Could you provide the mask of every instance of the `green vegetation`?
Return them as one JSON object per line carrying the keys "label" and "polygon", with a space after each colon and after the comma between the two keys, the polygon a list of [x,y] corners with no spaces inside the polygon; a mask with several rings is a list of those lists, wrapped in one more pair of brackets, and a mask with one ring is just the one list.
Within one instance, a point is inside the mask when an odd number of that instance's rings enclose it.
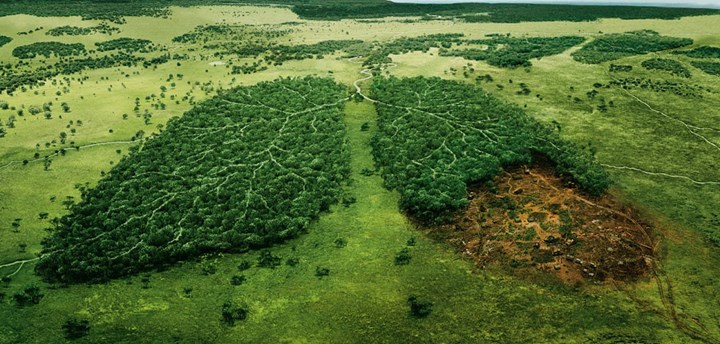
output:
{"label": "green vegetation", "polygon": [[1,47],[8,43],[12,41],[12,38],[11,38],[7,36],[0,35],[0,47]]}
{"label": "green vegetation", "polygon": [[[528,67],[532,65],[530,59],[558,54],[574,46],[582,43],[585,39],[581,37],[572,36],[556,37],[540,37],[518,38],[501,35],[492,35],[487,39],[474,40],[464,39],[464,35],[459,33],[446,33],[442,34],[425,35],[416,37],[403,37],[382,45],[371,52],[363,64],[369,66],[392,62],[389,55],[394,54],[402,54],[412,52],[426,52],[431,48],[440,48],[439,55],[444,56],[458,56],[472,60],[482,60],[492,65],[505,68]],[[458,48],[464,45],[470,46],[465,49]],[[476,46],[483,46],[477,49]]]}
{"label": "green vegetation", "polygon": [[268,53],[263,59],[275,65],[282,65],[284,61],[310,59],[314,58],[321,59],[324,55],[332,53],[357,44],[362,43],[362,41],[356,40],[340,40],[334,41],[322,41],[314,44],[286,45],[267,46],[255,45],[251,45],[228,50],[228,53],[236,54],[240,57],[256,57],[263,53]]}
{"label": "green vegetation", "polygon": [[106,68],[120,66],[135,66],[141,61],[146,68],[150,66],[165,63],[169,60],[166,58],[155,58],[148,60],[144,58],[120,53],[121,54],[108,55],[100,57],[93,57],[83,58],[67,61],[61,61],[53,65],[48,65],[27,70],[12,67],[11,65],[0,66],[0,75],[2,75],[2,79],[0,79],[0,92],[6,91],[10,94],[16,90],[25,86],[34,86],[44,84],[44,81],[58,75],[76,73],[85,70]]}
{"label": "green vegetation", "polygon": [[83,201],[70,207],[71,213],[59,219],[44,243],[43,255],[35,269],[48,280],[70,282],[101,281],[167,265],[176,261],[196,257],[206,252],[239,251],[266,246],[293,237],[307,229],[308,224],[337,200],[339,188],[349,172],[340,107],[345,99],[345,89],[329,80],[308,77],[299,79],[284,79],[251,87],[233,89],[203,103],[178,119],[171,120],[162,134],[150,139],[128,157],[121,160],[95,188],[83,191]]}
{"label": "green vegetation", "polygon": [[720,62],[695,61],[690,62],[694,67],[699,69],[708,74],[713,75],[720,75]]}
{"label": "green vegetation", "polygon": [[433,222],[444,220],[467,204],[466,184],[487,180],[499,173],[502,167],[531,162],[533,154],[544,154],[557,164],[558,173],[570,175],[590,194],[600,195],[609,185],[608,175],[588,155],[575,146],[559,139],[556,133],[527,116],[520,108],[505,103],[475,87],[435,78],[418,77],[405,79],[389,78],[375,80],[371,93],[377,98],[379,132],[373,139],[373,153],[382,171],[386,186],[400,191],[400,207],[422,221]]}
{"label": "green vegetation", "polygon": [[430,48],[451,47],[453,43],[459,43],[464,35],[460,33],[448,33],[442,34],[425,35],[416,37],[403,37],[384,44],[369,55],[364,62],[364,66],[371,66],[383,63],[391,62],[389,54],[401,54],[416,51],[423,52],[427,52]]}
{"label": "green vegetation", "polygon": [[555,37],[539,37],[519,38],[495,35],[492,38],[480,40],[470,40],[465,43],[469,44],[486,46],[483,49],[473,48],[458,50],[452,50],[442,49],[439,55],[450,56],[460,56],[466,59],[487,61],[488,64],[505,68],[528,67],[532,65],[529,59],[539,58],[559,54],[574,46],[582,43],[586,40],[582,37],[573,36]]}
{"label": "green vegetation", "polygon": [[61,36],[65,35],[72,36],[88,35],[98,33],[102,34],[109,35],[120,32],[119,28],[111,26],[106,23],[101,23],[95,26],[87,27],[67,26],[56,27],[47,31],[45,35],[54,36]]}
{"label": "green vegetation", "polygon": [[[71,339],[67,327],[81,334],[91,327],[77,342],[241,343],[298,342],[343,343],[349,341],[466,343],[578,342],[713,343],[720,339],[719,272],[720,205],[718,151],[720,133],[715,114],[720,95],[715,78],[689,66],[693,58],[664,52],[614,61],[615,66],[574,63],[568,52],[532,61],[533,68],[497,68],[487,63],[441,56],[437,51],[482,48],[466,42],[496,32],[512,38],[578,36],[587,37],[650,28],[666,35],[693,38],[698,45],[720,46],[719,36],[712,34],[720,15],[672,20],[605,20],[593,22],[482,23],[493,16],[473,11],[408,18],[384,18],[377,20],[301,21],[285,6],[244,6],[174,7],[155,18],[138,11],[154,2],[99,3],[76,0],[47,3],[19,0],[0,5],[0,14],[22,6],[34,15],[0,18],[0,33],[15,39],[0,49],[0,84],[21,85],[0,98],[0,178],[0,343],[61,343]],[[45,283],[34,272],[47,232],[104,178],[112,180],[113,167],[144,153],[168,130],[168,120],[227,90],[283,77],[307,75],[331,76],[346,89],[362,91],[344,103],[344,138],[351,153],[351,176],[335,198],[338,203],[309,223],[307,232],[265,250],[229,251],[146,268],[149,272],[96,284]],[[563,284],[533,265],[548,258],[534,252],[531,240],[543,242],[543,233],[516,228],[509,238],[530,258],[508,262],[504,268],[466,259],[461,246],[431,236],[398,209],[401,193],[384,189],[380,166],[374,162],[369,140],[378,134],[376,103],[370,101],[370,76],[437,76],[476,85],[552,127],[560,137],[586,147],[614,178],[610,197],[637,208],[638,217],[650,223],[658,256],[649,256],[656,273],[631,282]],[[45,29],[63,25],[83,27],[101,22],[54,16],[72,11],[106,13],[139,12],[120,26],[123,35],[59,36],[58,41],[85,44],[88,56],[18,60],[11,55],[12,48],[48,39]],[[363,41],[335,51],[277,65],[264,59],[276,48],[344,40]],[[119,37],[151,40],[161,53],[96,52],[95,43]],[[654,57],[676,59],[693,71],[693,78],[681,79],[641,67],[641,62]],[[432,35],[389,54],[361,74],[363,60],[399,40],[397,34],[411,40]],[[276,0],[288,5],[385,5],[384,0]],[[35,285],[43,298],[20,308],[13,295]],[[153,220],[193,212],[171,202],[155,214]],[[411,107],[445,102],[436,91],[427,96],[418,90]],[[511,222],[535,213],[520,201],[513,203]],[[199,26],[212,26],[186,42],[172,41]],[[243,58],[228,51],[253,45],[263,50]],[[201,206],[237,205],[212,195]],[[644,85],[614,83],[614,78],[645,78]],[[306,145],[318,141],[305,131],[292,134]],[[95,246],[90,245],[89,259],[104,261]],[[615,231],[599,217],[598,232]],[[488,187],[505,193],[512,182]],[[528,189],[517,190],[519,199],[532,198]],[[137,243],[138,232],[117,241]],[[568,231],[579,222],[562,223],[559,231]],[[220,114],[207,120],[215,125],[222,121]],[[274,95],[258,100],[274,105]],[[120,200],[129,194],[113,189]],[[157,184],[142,174],[137,180]],[[234,223],[232,212],[222,219]],[[175,0],[157,5],[163,10]],[[120,236],[115,231],[100,239]],[[576,186],[571,177],[564,185]],[[148,202],[158,193],[149,191]],[[203,140],[188,145],[203,146]]]}
{"label": "green vegetation", "polygon": [[704,9],[691,9],[643,7],[599,6],[537,5],[517,4],[405,4],[384,2],[380,4],[371,3],[367,4],[319,4],[297,5],[292,10],[304,19],[329,20],[356,18],[376,18],[392,16],[423,16],[427,15],[444,16],[456,16],[468,22],[483,22],[510,23],[548,21],[591,21],[604,18],[639,19],[675,19],[686,16],[717,14],[718,10]]}
{"label": "green vegetation", "polygon": [[658,70],[668,72],[674,75],[686,78],[690,78],[691,74],[689,70],[681,63],[675,60],[670,59],[658,58],[655,58],[643,61],[641,65],[646,69],[651,70]]}
{"label": "green vegetation", "polygon": [[702,98],[708,91],[708,89],[701,86],[688,84],[687,83],[663,80],[659,81],[645,78],[625,78],[621,79],[613,79],[608,85],[619,87],[626,90],[635,89],[641,89],[650,90],[654,92],[665,92],[674,94],[678,96],[685,97]]}
{"label": "green vegetation", "polygon": [[35,305],[39,304],[44,295],[40,291],[40,287],[33,285],[24,288],[24,289],[13,294],[13,299],[17,307],[23,307]]}
{"label": "green vegetation", "polygon": [[145,16],[160,17],[169,15],[168,2],[162,2],[128,1],[118,2],[98,0],[74,0],[60,3],[55,1],[49,0],[32,1],[24,0],[15,0],[6,2],[0,8],[0,16],[5,16],[30,13],[37,16],[53,17],[54,16],[81,16],[83,20],[106,20],[117,24],[121,24],[125,23],[124,16]]}
{"label": "green vegetation", "polygon": [[720,58],[720,47],[705,46],[701,46],[691,50],[677,51],[671,52],[674,54],[683,55],[694,58]]}
{"label": "green vegetation", "polygon": [[69,44],[58,42],[37,42],[31,44],[17,47],[12,51],[12,55],[21,59],[28,59],[35,58],[38,54],[48,58],[53,55],[58,57],[73,56],[81,55],[81,54],[86,53],[85,46],[80,43],[75,43]]}
{"label": "green vegetation", "polygon": [[152,41],[144,39],[122,38],[119,38],[108,41],[100,42],[95,43],[98,51],[105,52],[103,51],[121,50],[128,53],[134,52],[147,53],[155,50]]}
{"label": "green vegetation", "polygon": [[230,326],[234,326],[235,322],[245,320],[248,316],[249,311],[247,304],[236,305],[232,301],[228,301],[223,304],[221,309],[222,319],[224,323]]}
{"label": "green vegetation", "polygon": [[90,324],[88,319],[69,318],[63,326],[62,324],[62,329],[65,334],[65,338],[73,340],[84,337],[88,335],[90,331]]}
{"label": "green vegetation", "polygon": [[693,44],[693,40],[688,38],[679,38],[663,36],[656,32],[651,30],[642,30],[618,34],[611,34],[600,36],[572,54],[573,58],[577,61],[589,64],[596,64],[608,61],[616,60],[625,57],[646,54],[646,53],[679,48]]}
{"label": "green vegetation", "polygon": [[610,64],[609,69],[610,72],[630,72],[633,70],[633,66],[629,65],[622,65]]}

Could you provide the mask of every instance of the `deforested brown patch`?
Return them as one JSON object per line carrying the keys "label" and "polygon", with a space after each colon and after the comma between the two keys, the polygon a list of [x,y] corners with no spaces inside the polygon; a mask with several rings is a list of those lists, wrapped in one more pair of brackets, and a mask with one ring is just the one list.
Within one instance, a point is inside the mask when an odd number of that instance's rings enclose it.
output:
{"label": "deforested brown patch", "polygon": [[469,205],[465,211],[457,215],[453,223],[429,229],[431,232],[451,242],[464,254],[474,259],[481,268],[494,264],[510,269],[520,275],[539,271],[554,275],[568,283],[578,283],[583,281],[632,280],[642,276],[652,268],[654,252],[654,241],[648,225],[639,220],[637,214],[630,208],[622,205],[610,195],[594,198],[587,197],[555,174],[552,168],[544,164],[507,170],[492,182],[469,188]]}

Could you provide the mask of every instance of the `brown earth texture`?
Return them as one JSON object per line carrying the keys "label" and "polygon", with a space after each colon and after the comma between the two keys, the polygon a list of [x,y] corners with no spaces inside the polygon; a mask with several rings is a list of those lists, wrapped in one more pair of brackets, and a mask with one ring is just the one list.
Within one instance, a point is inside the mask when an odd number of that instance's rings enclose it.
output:
{"label": "brown earth texture", "polygon": [[492,182],[469,187],[469,204],[466,210],[457,215],[452,223],[428,229],[432,234],[450,242],[464,254],[475,260],[481,269],[493,265],[509,269],[520,276],[538,272],[550,274],[569,284],[588,282],[628,281],[640,278],[653,268],[655,245],[650,225],[641,221],[633,209],[618,202],[610,194],[599,197],[590,197],[582,193],[570,182],[555,175],[554,170],[546,164],[538,164],[531,166],[524,166],[505,171]]}

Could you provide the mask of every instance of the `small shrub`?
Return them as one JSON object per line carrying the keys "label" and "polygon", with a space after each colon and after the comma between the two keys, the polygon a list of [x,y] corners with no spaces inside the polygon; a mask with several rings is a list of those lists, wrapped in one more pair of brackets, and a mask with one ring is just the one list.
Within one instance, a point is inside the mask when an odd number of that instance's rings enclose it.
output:
{"label": "small shrub", "polygon": [[274,256],[269,250],[263,250],[258,258],[258,266],[260,267],[269,268],[273,269],[281,264],[282,259],[278,256]]}
{"label": "small shrub", "polygon": [[77,339],[85,336],[89,334],[90,329],[90,325],[88,320],[84,319],[71,318],[62,325],[62,329],[65,335],[65,339]]}
{"label": "small shrub", "polygon": [[236,305],[231,301],[227,301],[222,305],[221,312],[223,322],[230,326],[234,326],[236,321],[241,321],[247,319],[249,311],[247,304]]}
{"label": "small shrub", "polygon": [[326,268],[318,266],[316,267],[315,276],[322,278],[321,277],[329,276],[330,270],[327,268]]}
{"label": "small shrub", "polygon": [[339,238],[335,240],[334,243],[337,248],[342,248],[346,247],[347,243],[347,240],[343,238]]}
{"label": "small shrub", "polygon": [[231,285],[236,286],[243,284],[246,280],[246,277],[243,275],[235,275],[231,277],[230,282]]}
{"label": "small shrub", "polygon": [[404,248],[401,250],[396,254],[394,262],[395,262],[395,265],[405,265],[409,264],[412,257],[411,258],[410,252],[408,248]]}
{"label": "small shrub", "polygon": [[407,300],[410,310],[410,316],[417,318],[423,318],[428,316],[432,312],[432,308],[433,304],[431,302],[427,301],[424,302],[419,300],[415,295],[410,295]]}

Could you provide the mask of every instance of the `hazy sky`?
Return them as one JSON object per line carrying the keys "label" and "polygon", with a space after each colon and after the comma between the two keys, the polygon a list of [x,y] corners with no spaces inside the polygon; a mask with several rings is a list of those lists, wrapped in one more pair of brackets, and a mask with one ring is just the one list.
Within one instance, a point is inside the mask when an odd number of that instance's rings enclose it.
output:
{"label": "hazy sky", "polygon": [[396,2],[421,3],[448,3],[471,2],[496,3],[550,3],[573,4],[612,4],[635,5],[659,5],[679,7],[699,7],[720,8],[720,0],[691,0],[687,1],[677,0],[485,0],[399,0],[390,0]]}

